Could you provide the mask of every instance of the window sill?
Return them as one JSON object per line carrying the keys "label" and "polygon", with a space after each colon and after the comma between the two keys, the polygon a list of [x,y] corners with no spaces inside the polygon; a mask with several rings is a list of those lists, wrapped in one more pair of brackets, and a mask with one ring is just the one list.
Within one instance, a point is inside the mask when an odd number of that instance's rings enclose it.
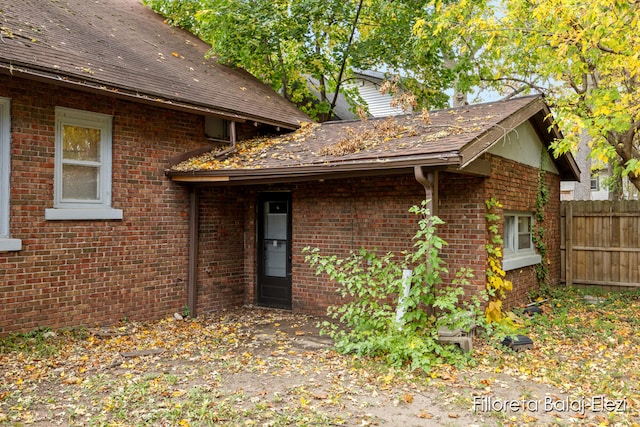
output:
{"label": "window sill", "polygon": [[539,264],[542,260],[539,254],[532,253],[506,258],[504,258],[502,263],[503,267],[503,270],[507,271],[516,269],[528,266]]}
{"label": "window sill", "polygon": [[52,209],[45,209],[45,220],[119,220],[123,219],[123,212],[121,209],[103,208],[80,208],[76,209],[64,208],[54,208]]}
{"label": "window sill", "polygon": [[22,248],[22,240],[20,239],[16,239],[0,238],[0,252],[20,251]]}

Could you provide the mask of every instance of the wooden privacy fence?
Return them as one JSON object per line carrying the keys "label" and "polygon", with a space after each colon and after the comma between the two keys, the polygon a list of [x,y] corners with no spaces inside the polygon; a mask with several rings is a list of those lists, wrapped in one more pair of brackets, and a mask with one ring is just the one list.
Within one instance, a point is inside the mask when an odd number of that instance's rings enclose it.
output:
{"label": "wooden privacy fence", "polygon": [[561,203],[561,262],[562,280],[568,285],[577,284],[622,287],[640,287],[640,276],[639,272],[640,258],[640,201],[566,201]]}

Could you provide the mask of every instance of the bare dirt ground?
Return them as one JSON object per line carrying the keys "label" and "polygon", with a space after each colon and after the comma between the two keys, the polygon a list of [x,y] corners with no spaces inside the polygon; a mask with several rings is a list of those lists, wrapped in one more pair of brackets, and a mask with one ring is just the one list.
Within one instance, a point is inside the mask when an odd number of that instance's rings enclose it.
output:
{"label": "bare dirt ground", "polygon": [[[172,426],[239,425],[279,426],[289,425],[406,426],[581,425],[638,425],[638,371],[621,371],[612,389],[620,392],[597,396],[599,390],[587,385],[575,385],[584,377],[553,371],[553,364],[582,366],[583,359],[573,359],[571,345],[547,352],[544,347],[521,353],[501,350],[475,339],[476,366],[460,369],[444,366],[429,373],[390,370],[377,362],[336,353],[329,338],[319,335],[317,324],[321,319],[278,310],[244,308],[197,319],[176,320],[172,318],[146,323],[126,323],[107,328],[88,328],[81,338],[58,333],[34,344],[55,346],[55,353],[44,355],[35,350],[0,352],[0,425],[16,426],[99,425],[119,426],[160,425]],[[592,368],[595,383],[609,378],[595,364]]]}

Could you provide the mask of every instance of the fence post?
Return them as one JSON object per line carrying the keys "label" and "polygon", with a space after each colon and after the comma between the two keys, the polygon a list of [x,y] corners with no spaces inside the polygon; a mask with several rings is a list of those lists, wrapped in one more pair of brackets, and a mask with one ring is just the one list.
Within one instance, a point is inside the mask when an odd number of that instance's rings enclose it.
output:
{"label": "fence post", "polygon": [[573,208],[572,203],[566,203],[565,216],[565,270],[565,286],[572,286],[573,274],[573,256],[572,252],[573,218]]}

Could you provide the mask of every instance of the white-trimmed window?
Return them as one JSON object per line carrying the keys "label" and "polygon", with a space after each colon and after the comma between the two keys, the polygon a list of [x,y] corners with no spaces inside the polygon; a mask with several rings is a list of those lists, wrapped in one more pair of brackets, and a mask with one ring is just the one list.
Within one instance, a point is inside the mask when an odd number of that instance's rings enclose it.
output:
{"label": "white-trimmed window", "polygon": [[0,97],[0,251],[16,251],[21,250],[22,244],[20,239],[14,239],[10,238],[10,169],[11,165],[10,158],[11,151],[10,147],[11,135],[11,124],[10,103],[9,99]]}
{"label": "white-trimmed window", "polygon": [[45,210],[45,219],[50,220],[76,219],[80,220],[105,219],[122,219],[122,210],[111,208],[112,116],[108,115],[60,107],[55,108],[55,161],[54,208]]}
{"label": "white-trimmed window", "polygon": [[534,221],[533,215],[529,213],[521,213],[512,212],[504,214],[504,237],[503,270],[511,270],[540,263],[542,258],[535,250],[532,239],[532,232]]}

